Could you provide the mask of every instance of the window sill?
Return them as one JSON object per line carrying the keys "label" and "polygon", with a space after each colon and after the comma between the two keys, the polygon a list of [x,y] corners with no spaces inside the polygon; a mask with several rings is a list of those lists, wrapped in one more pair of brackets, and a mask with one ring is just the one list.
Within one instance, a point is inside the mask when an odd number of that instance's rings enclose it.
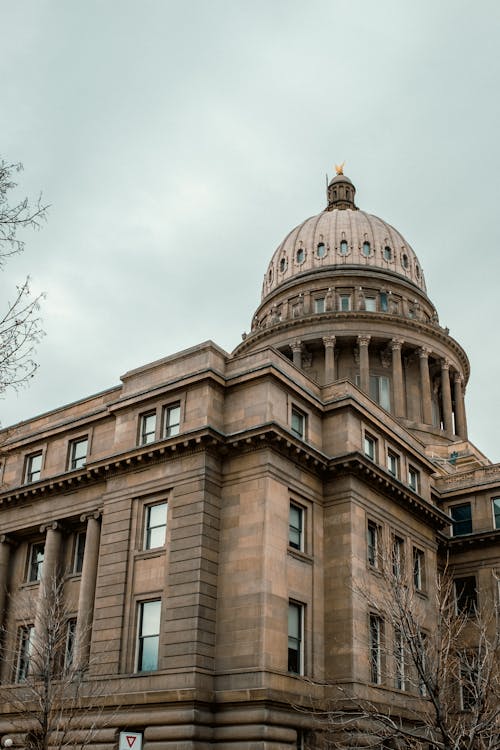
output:
{"label": "window sill", "polygon": [[134,552],[134,559],[148,559],[163,556],[166,551],[165,545],[161,547],[145,550],[138,550]]}
{"label": "window sill", "polygon": [[295,558],[298,560],[311,564],[313,563],[313,557],[307,553],[289,546],[288,547],[287,551],[290,556]]}

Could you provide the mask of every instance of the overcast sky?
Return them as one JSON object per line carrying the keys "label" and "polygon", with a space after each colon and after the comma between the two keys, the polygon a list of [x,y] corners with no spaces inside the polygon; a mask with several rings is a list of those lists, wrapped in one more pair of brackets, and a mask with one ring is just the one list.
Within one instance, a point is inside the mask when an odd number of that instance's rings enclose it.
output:
{"label": "overcast sky", "polygon": [[272,253],[289,229],[325,206],[325,173],[333,174],[333,164],[346,160],[345,172],[357,186],[357,206],[392,223],[415,249],[426,274],[428,294],[439,310],[440,321],[468,352],[472,372],[467,391],[470,439],[493,460],[500,460],[499,336],[500,220],[498,177],[500,173],[500,3],[496,0],[350,0],[247,0],[84,0],[0,0],[2,31],[0,133],[0,154],[7,160],[24,162],[19,193],[34,196],[41,190],[51,206],[48,222],[39,233],[28,235],[25,254],[11,261],[0,279],[2,297],[29,272],[35,289],[47,292],[43,313],[46,336],[39,348],[40,370],[26,391],[8,394],[0,404],[0,417],[5,426],[114,385],[125,371],[210,338],[229,352],[241,341],[260,299],[261,280]]}

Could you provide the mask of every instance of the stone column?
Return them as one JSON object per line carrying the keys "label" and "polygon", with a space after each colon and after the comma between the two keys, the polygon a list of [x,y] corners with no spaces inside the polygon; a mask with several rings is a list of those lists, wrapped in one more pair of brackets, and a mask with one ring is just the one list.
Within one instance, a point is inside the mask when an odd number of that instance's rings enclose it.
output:
{"label": "stone column", "polygon": [[430,353],[430,349],[424,347],[419,348],[420,368],[420,384],[422,407],[422,420],[424,424],[432,425],[432,410],[431,391],[429,369],[428,357]]}
{"label": "stone column", "polygon": [[444,430],[452,435],[453,432],[453,427],[452,404],[449,371],[450,363],[448,359],[445,358],[441,360],[441,388],[442,400],[443,420]]}
{"label": "stone column", "polygon": [[455,373],[454,380],[455,417],[455,433],[464,440],[467,440],[467,429],[465,409],[464,399],[463,376],[459,373]]}
{"label": "stone column", "polygon": [[360,387],[365,393],[369,394],[369,352],[368,348],[371,337],[368,335],[359,335],[357,339],[359,350],[360,383]]}
{"label": "stone column", "polygon": [[84,667],[88,662],[90,649],[91,631],[93,617],[100,539],[100,511],[81,517],[81,521],[87,521],[85,544],[81,579],[78,604],[78,612],[75,639],[75,653],[74,662],[76,667]]}
{"label": "stone column", "polygon": [[392,370],[393,392],[393,406],[395,417],[405,417],[405,399],[403,378],[402,357],[402,349],[403,339],[395,338],[391,340],[390,345],[392,352]]}
{"label": "stone column", "polygon": [[334,349],[336,340],[336,336],[327,336],[322,338],[325,349],[325,377],[324,382],[327,384],[334,382],[336,378],[335,369],[335,360]]}
{"label": "stone column", "polygon": [[10,553],[12,542],[7,535],[4,534],[0,536],[0,629],[4,624],[5,603],[7,595],[7,586],[9,565]]}
{"label": "stone column", "polygon": [[293,363],[297,368],[302,369],[302,343],[298,338],[290,345],[293,355]]}
{"label": "stone column", "polygon": [[43,658],[49,623],[49,619],[52,615],[51,610],[55,602],[61,595],[59,576],[60,572],[59,568],[62,539],[62,528],[58,522],[40,526],[40,532],[46,532],[43,563],[39,590],[35,618],[35,639],[33,657],[35,664],[37,659]]}

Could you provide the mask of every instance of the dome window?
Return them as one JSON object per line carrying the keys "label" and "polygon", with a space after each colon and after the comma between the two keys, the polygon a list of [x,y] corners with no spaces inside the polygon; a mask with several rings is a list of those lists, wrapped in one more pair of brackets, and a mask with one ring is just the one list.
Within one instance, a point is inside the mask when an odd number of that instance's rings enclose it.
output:
{"label": "dome window", "polygon": [[287,267],[287,262],[286,257],[282,257],[280,261],[279,268],[279,269],[281,273],[285,272],[285,271]]}
{"label": "dome window", "polygon": [[419,280],[420,278],[420,270],[418,265],[417,264],[415,269],[416,271],[416,275]]}
{"label": "dome window", "polygon": [[348,252],[348,244],[346,240],[342,240],[340,243],[340,254],[342,255],[346,255]]}
{"label": "dome window", "polygon": [[299,248],[297,251],[296,256],[296,262],[300,264],[304,262],[305,257],[305,253],[303,248]]}
{"label": "dome window", "polygon": [[402,256],[402,264],[404,269],[408,269],[409,265],[408,255],[404,254]]}
{"label": "dome window", "polygon": [[268,282],[271,283],[273,278],[273,273],[272,268],[270,268],[268,274]]}
{"label": "dome window", "polygon": [[324,243],[320,242],[317,246],[317,256],[318,258],[322,258],[325,256],[326,252],[326,248]]}
{"label": "dome window", "polygon": [[371,250],[370,243],[366,241],[363,244],[362,248],[362,252],[365,257],[368,257],[370,254]]}
{"label": "dome window", "polygon": [[392,251],[391,249],[387,244],[384,248],[383,252],[383,256],[385,260],[390,261],[392,260]]}

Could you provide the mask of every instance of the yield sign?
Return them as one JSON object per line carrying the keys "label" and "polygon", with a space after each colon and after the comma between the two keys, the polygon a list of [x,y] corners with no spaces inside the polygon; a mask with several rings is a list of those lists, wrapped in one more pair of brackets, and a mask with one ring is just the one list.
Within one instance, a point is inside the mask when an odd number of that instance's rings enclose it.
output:
{"label": "yield sign", "polygon": [[119,750],[142,750],[142,732],[120,731],[119,746]]}

